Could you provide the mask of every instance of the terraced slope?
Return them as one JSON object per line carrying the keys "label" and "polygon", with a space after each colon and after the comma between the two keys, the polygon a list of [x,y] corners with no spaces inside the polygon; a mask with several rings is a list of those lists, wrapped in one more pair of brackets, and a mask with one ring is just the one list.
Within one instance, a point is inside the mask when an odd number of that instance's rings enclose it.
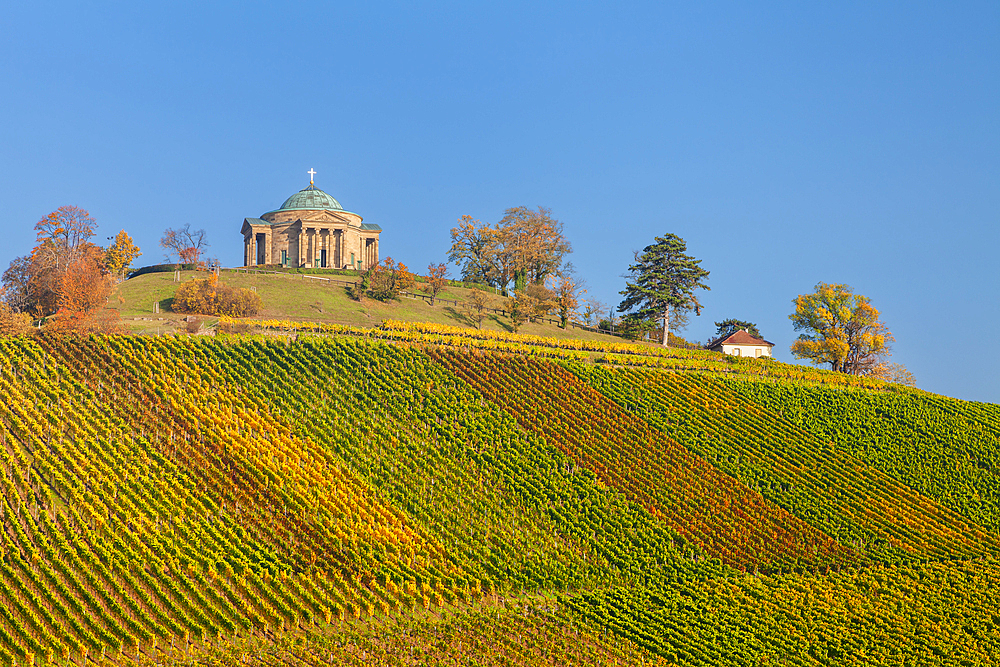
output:
{"label": "terraced slope", "polygon": [[1000,554],[1000,540],[992,533],[846,452],[831,445],[780,416],[731,391],[728,384],[707,376],[649,372],[637,369],[605,368],[575,364],[568,367],[603,393],[741,481],[758,490],[766,498],[846,544],[851,544],[884,562],[927,558],[972,557]]}
{"label": "terraced slope", "polygon": [[968,519],[994,531],[1000,530],[1000,406],[957,400],[920,392],[869,392],[821,387],[730,379],[725,383],[733,392],[783,417],[823,442],[832,443],[839,449],[951,508]]}
{"label": "terraced slope", "polygon": [[869,568],[817,577],[788,574],[765,578],[748,576],[720,581],[695,581],[670,587],[618,589],[575,597],[569,603],[585,618],[633,638],[676,665],[750,665],[771,664],[816,665],[950,665],[963,666],[996,664],[998,617],[995,612],[1000,571],[996,562],[957,562]]}
{"label": "terraced slope", "polygon": [[[868,656],[888,664],[981,664],[999,650],[996,530],[909,487],[903,473],[857,459],[844,431],[834,445],[782,412],[761,406],[768,396],[708,376],[622,369],[462,349],[457,340],[439,348],[344,337],[267,339],[101,337],[84,339],[41,337],[0,343],[0,665],[113,663],[243,664],[254,655],[259,662],[426,664],[472,663],[549,664],[835,664]],[[956,468],[939,477],[970,491],[980,482]],[[984,452],[990,441],[969,434]]]}
{"label": "terraced slope", "polygon": [[515,415],[521,425],[557,444],[576,463],[595,472],[602,481],[624,493],[712,555],[735,567],[768,569],[855,562],[853,550],[844,547],[693,454],[664,433],[657,430],[554,364],[521,357],[434,349],[431,356]]}
{"label": "terraced slope", "polygon": [[5,620],[0,626],[0,659],[9,663],[145,650],[195,640],[224,639],[250,631],[272,631],[478,599],[492,591],[565,590],[617,581],[654,581],[725,573],[642,507],[606,489],[554,449],[519,432],[512,418],[416,351],[360,341],[318,341],[288,348],[282,341],[231,346],[210,341],[121,337],[84,340],[47,338],[38,343],[0,342],[4,481]]}

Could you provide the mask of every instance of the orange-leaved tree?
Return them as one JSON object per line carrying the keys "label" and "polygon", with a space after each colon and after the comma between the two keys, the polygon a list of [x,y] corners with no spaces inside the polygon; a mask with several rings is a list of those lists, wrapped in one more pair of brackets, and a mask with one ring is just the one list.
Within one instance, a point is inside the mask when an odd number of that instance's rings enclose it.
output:
{"label": "orange-leaved tree", "polygon": [[376,264],[367,271],[367,296],[382,301],[388,301],[397,298],[402,291],[412,288],[415,283],[414,276],[402,262],[398,262],[387,256],[381,264]]}
{"label": "orange-leaved tree", "polygon": [[56,330],[73,330],[81,332],[112,332],[118,329],[118,313],[114,311],[106,311],[105,307],[113,289],[112,277],[104,272],[102,263],[103,253],[97,246],[91,245],[86,252],[73,259],[61,274],[56,288],[58,311],[47,326]]}
{"label": "orange-leaved tree", "polygon": [[581,281],[575,279],[568,272],[564,275],[560,276],[556,279],[553,291],[557,305],[560,319],[560,327],[566,329],[571,316],[577,316],[577,312],[580,306],[580,297],[587,292]]}
{"label": "orange-leaved tree", "polygon": [[790,348],[796,358],[807,359],[816,364],[830,363],[832,370],[856,375],[869,374],[890,352],[890,343],[895,340],[887,327],[879,318],[880,312],[872,306],[868,297],[854,293],[852,288],[844,284],[829,284],[820,282],[816,285],[814,293],[797,296],[794,300],[795,312],[789,316],[796,331],[804,331]]}
{"label": "orange-leaved tree", "polygon": [[504,218],[492,226],[466,215],[461,217],[457,226],[451,230],[452,245],[449,251],[448,259],[462,266],[462,280],[496,288],[502,296],[508,296],[511,283],[516,291],[524,290],[529,284],[542,284],[552,276],[561,274],[564,256],[571,252],[571,247],[563,233],[562,223],[552,218],[550,209],[539,207],[535,210],[523,206],[506,209]]}
{"label": "orange-leaved tree", "polygon": [[422,290],[430,295],[430,305],[433,306],[439,292],[441,292],[447,284],[447,268],[445,264],[441,263],[435,265],[433,263],[428,266],[428,272],[427,279]]}
{"label": "orange-leaved tree", "polygon": [[27,284],[27,299],[29,308],[42,317],[52,315],[61,307],[59,294],[61,281],[68,268],[81,258],[91,258],[98,247],[88,240],[95,235],[95,221],[86,210],[75,206],[62,206],[36,223],[37,242],[28,259],[26,270],[28,275]]}

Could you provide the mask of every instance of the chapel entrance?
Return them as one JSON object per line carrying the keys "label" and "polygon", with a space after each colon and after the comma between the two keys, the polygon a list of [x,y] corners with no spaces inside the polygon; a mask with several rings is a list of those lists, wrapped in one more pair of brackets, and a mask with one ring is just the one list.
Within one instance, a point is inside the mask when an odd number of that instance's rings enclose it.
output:
{"label": "chapel entrance", "polygon": [[256,236],[256,265],[262,265],[266,264],[266,234],[258,233]]}

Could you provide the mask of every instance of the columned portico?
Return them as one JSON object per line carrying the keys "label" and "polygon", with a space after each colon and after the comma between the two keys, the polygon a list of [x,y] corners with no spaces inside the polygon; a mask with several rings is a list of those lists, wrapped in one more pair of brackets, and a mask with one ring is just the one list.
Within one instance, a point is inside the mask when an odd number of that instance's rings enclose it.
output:
{"label": "columned portico", "polygon": [[336,199],[316,187],[312,181],[309,186],[288,198],[280,208],[262,215],[258,218],[245,218],[242,229],[244,240],[244,266],[281,265],[300,268],[318,268],[365,269],[379,262],[379,242],[381,226],[363,222],[360,215],[344,210]]}

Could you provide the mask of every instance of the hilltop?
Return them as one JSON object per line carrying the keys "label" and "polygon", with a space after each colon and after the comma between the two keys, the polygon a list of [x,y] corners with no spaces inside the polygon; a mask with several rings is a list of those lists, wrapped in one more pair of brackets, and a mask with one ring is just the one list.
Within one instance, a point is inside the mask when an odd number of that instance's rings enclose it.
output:
{"label": "hilltop", "polygon": [[[220,279],[229,285],[254,289],[262,296],[263,308],[258,319],[269,319],[335,323],[357,326],[376,326],[384,319],[473,327],[462,312],[462,306],[453,302],[465,303],[470,290],[453,283],[438,295],[438,303],[432,307],[425,298],[404,297],[388,303],[370,299],[359,302],[349,298],[343,282],[355,280],[353,276],[319,272],[313,273],[259,273],[224,270]],[[161,333],[173,328],[183,316],[169,311],[170,300],[179,284],[172,272],[139,275],[122,283],[108,305],[119,313],[130,331],[137,333]],[[521,328],[520,333],[566,338],[609,339],[608,335],[577,328],[564,331],[553,323],[528,323]],[[483,330],[510,331],[509,318],[491,313],[483,323]],[[182,271],[180,277],[181,282],[206,276],[204,272]],[[412,290],[420,294],[421,283]],[[159,313],[154,312],[154,304],[159,304]],[[217,318],[209,318],[208,323],[214,322]],[[330,283],[321,278],[331,278]]]}

